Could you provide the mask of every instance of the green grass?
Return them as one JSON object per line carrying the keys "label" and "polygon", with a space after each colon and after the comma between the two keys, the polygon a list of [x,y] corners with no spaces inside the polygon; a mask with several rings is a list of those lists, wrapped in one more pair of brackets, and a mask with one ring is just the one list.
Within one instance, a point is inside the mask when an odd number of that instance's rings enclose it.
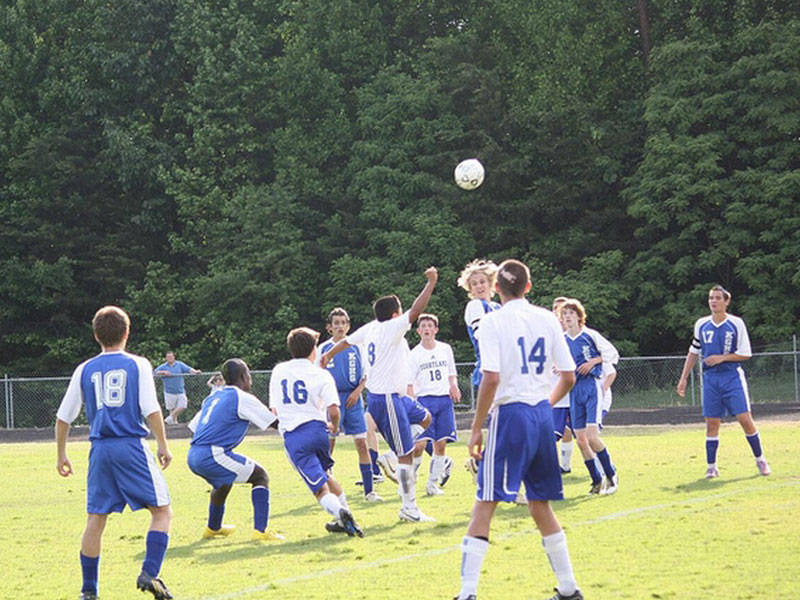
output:
{"label": "green grass", "polygon": [[[800,479],[797,466],[797,423],[759,423],[773,476],[758,477],[747,443],[737,425],[722,426],[719,461],[722,478],[704,481],[704,433],[697,427],[607,429],[604,436],[621,476],[620,492],[610,497],[587,497],[588,477],[576,454],[572,474],[564,477],[566,500],[554,505],[566,533],[577,578],[588,599],[795,598],[798,578],[797,551],[800,534]],[[457,467],[443,497],[418,499],[423,510],[437,519],[435,524],[414,525],[398,521],[399,500],[390,482],[377,486],[386,501],[376,506],[363,503],[353,482],[358,478],[353,445],[343,439],[336,448],[337,472],[349,495],[352,509],[367,534],[363,540],[325,533],[323,526],[328,518],[290,468],[277,436],[249,438],[240,449],[263,464],[270,473],[272,494],[271,526],[287,535],[283,545],[250,542],[251,512],[248,486],[238,486],[231,492],[225,521],[238,526],[232,538],[200,541],[208,500],[208,487],[185,467],[186,440],[172,442],[175,463],[166,471],[175,513],[170,546],[162,575],[178,599],[380,599],[451,598],[459,588],[460,541],[465,531],[475,494],[471,479],[460,467],[466,452],[462,442],[449,448]],[[0,444],[0,463],[5,483],[0,493],[2,564],[1,598],[75,599],[80,589],[79,542],[85,519],[85,476],[88,442],[73,442],[68,449],[77,474],[67,480],[56,475],[54,444]],[[534,527],[523,506],[501,505],[493,521],[491,545],[480,581],[480,599],[548,598],[555,582]],[[101,599],[144,597],[132,588],[143,556],[147,511],[110,516],[100,566]]]}

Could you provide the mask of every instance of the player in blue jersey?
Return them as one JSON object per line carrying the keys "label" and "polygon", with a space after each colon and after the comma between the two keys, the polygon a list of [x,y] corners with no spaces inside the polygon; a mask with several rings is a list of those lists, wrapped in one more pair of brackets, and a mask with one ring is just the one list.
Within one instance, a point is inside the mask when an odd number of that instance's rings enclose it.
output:
{"label": "player in blue jersey", "polygon": [[766,476],[772,472],[763,454],[759,434],[751,414],[748,387],[740,362],[749,359],[752,355],[748,333],[744,322],[740,317],[726,313],[732,295],[720,285],[716,285],[709,290],[708,301],[711,315],[699,319],[695,324],[693,337],[677,388],[678,393],[682,398],[686,392],[687,379],[699,356],[702,357],[703,413],[706,423],[706,452],[707,464],[706,479],[720,476],[715,461],[719,443],[719,429],[722,418],[728,415],[735,416],[742,428],[753,453],[760,474]]}
{"label": "player in blue jersey", "polygon": [[130,318],[121,308],[107,305],[97,311],[92,322],[93,333],[102,350],[100,354],[80,364],[75,370],[57,413],[55,432],[57,448],[57,471],[65,478],[74,472],[66,451],[66,444],[70,427],[83,406],[90,429],[89,437],[91,444],[87,481],[87,523],[81,542],[80,558],[83,580],[81,600],[96,600],[98,592],[98,570],[102,536],[110,512],[122,512],[126,504],[133,510],[147,508],[152,515],[145,543],[145,557],[136,584],[139,589],[151,592],[157,600],[170,599],[172,595],[158,575],[167,549],[172,513],[167,485],[145,440],[151,429],[156,439],[158,462],[165,470],[173,459],[167,444],[161,410],[157,399],[151,364],[148,360],[124,351],[130,332]]}
{"label": "player in blue jersey", "polygon": [[[570,393],[570,422],[592,482],[589,494],[615,494],[618,484],[618,476],[608,451],[600,436],[600,426],[602,418],[603,386],[603,362],[615,362],[619,356],[613,345],[595,330],[585,327],[586,313],[582,304],[577,299],[568,299],[560,308],[565,330],[564,334],[569,348],[576,365],[576,382]],[[595,462],[595,455],[602,466],[603,474],[599,471]]]}
{"label": "player in blue jersey", "polygon": [[185,390],[184,374],[197,374],[201,371],[187,365],[181,361],[177,361],[173,351],[167,351],[165,355],[165,362],[155,368],[155,375],[163,379],[163,384],[165,407],[170,412],[164,422],[168,424],[177,424],[179,415],[188,407],[188,399]]}
{"label": "player in blue jersey", "polygon": [[272,371],[269,386],[269,406],[279,417],[279,429],[283,437],[286,453],[291,463],[322,507],[336,519],[333,523],[326,524],[326,530],[333,532],[344,532],[351,536],[363,537],[363,533],[354,519],[341,486],[329,473],[334,463],[330,455],[329,433],[338,433],[340,417],[339,398],[333,378],[328,371],[314,364],[319,333],[304,326],[290,331],[287,337],[287,343],[292,360],[277,364]]}
{"label": "player in blue jersey", "polygon": [[[559,458],[562,474],[566,474],[571,472],[571,460],[573,448],[573,438],[569,414],[570,410],[569,394],[566,394],[553,408],[554,430],[556,440],[560,442],[560,451]],[[560,307],[569,299],[564,296],[557,296],[552,303],[552,311],[559,321],[563,328],[563,321],[561,316]],[[556,385],[558,378],[558,372],[553,372],[553,385]]]}
{"label": "player in blue jersey", "polygon": [[193,433],[187,461],[192,472],[206,480],[213,488],[210,495],[207,525],[201,537],[208,538],[230,535],[235,527],[222,524],[225,508],[225,501],[234,483],[250,483],[254,520],[253,540],[280,541],[284,539],[282,535],[268,529],[270,501],[269,480],[266,470],[253,460],[234,451],[244,438],[251,423],[262,430],[276,426],[278,420],[251,392],[252,380],[249,369],[244,361],[234,358],[226,361],[221,368],[225,385],[214,391],[203,401],[201,409],[187,425]]}
{"label": "player in blue jersey", "polygon": [[[524,297],[530,289],[530,275],[526,266],[517,260],[506,260],[499,267],[496,285],[503,307],[487,315],[482,322],[479,340],[483,373],[468,447],[479,466],[476,499],[467,532],[462,541],[461,588],[455,600],[475,600],[484,558],[488,550],[491,521],[499,501],[512,502],[524,481],[529,512],[542,536],[542,543],[557,580],[556,594],[550,600],[582,600],[572,568],[565,535],[550,505],[550,501],[563,499],[563,490],[553,429],[552,406],[568,392],[575,379],[575,364],[567,347],[560,324],[551,312],[528,303]],[[550,376],[554,367],[559,373],[558,383],[553,388]],[[485,448],[482,428],[488,414],[489,418]]]}
{"label": "player in blue jersey", "polygon": [[493,300],[497,267],[493,262],[480,259],[476,259],[467,264],[460,274],[458,281],[458,285],[466,290],[470,299],[465,308],[464,319],[469,337],[474,349],[476,358],[475,367],[472,374],[472,385],[477,391],[481,378],[481,361],[478,341],[480,322],[484,315],[499,308],[500,304]]}
{"label": "player in blue jersey", "polygon": [[[361,395],[365,387],[361,352],[357,345],[349,348],[325,366],[334,379],[340,402],[340,429],[344,434],[353,436],[358,458],[365,498],[368,502],[377,502],[383,499],[373,490],[373,466],[367,446],[367,426]],[[332,337],[320,345],[317,351],[318,357],[345,338],[350,328],[350,319],[348,314],[342,307],[336,307],[329,312],[327,319],[327,326]],[[336,438],[332,437],[330,449],[333,453]]]}
{"label": "player in blue jersey", "polygon": [[431,419],[430,413],[416,401],[405,394],[411,380],[408,361],[409,349],[404,336],[428,304],[439,275],[433,266],[424,271],[427,283],[408,311],[404,313],[399,298],[395,295],[385,296],[375,301],[373,308],[376,319],[366,324],[336,344],[320,358],[320,364],[324,366],[339,353],[354,345],[365,347],[369,368],[366,382],[368,410],[384,439],[398,457],[397,474],[402,505],[399,515],[400,519],[412,522],[435,521],[420,511],[416,503],[415,480],[413,472],[414,428],[421,432],[430,425]]}

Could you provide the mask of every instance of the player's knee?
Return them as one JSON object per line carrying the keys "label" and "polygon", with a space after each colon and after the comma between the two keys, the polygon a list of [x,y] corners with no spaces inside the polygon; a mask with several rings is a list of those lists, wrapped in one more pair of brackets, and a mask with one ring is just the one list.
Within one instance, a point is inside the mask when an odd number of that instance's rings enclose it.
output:
{"label": "player's knee", "polygon": [[427,429],[430,425],[432,418],[430,412],[426,411],[426,415],[424,419],[419,423],[423,428]]}
{"label": "player's knee", "polygon": [[264,468],[259,465],[256,465],[252,474],[248,481],[250,483],[254,486],[259,486],[268,487],[269,483],[269,478],[268,474]]}

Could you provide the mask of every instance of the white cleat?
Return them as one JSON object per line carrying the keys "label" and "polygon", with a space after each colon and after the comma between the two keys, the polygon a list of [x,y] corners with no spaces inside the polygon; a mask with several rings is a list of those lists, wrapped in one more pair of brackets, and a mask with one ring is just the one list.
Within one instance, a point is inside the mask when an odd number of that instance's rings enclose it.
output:
{"label": "white cleat", "polygon": [[762,476],[767,476],[771,474],[771,470],[765,458],[761,457],[756,459],[756,464],[758,468],[759,472]]}
{"label": "white cleat", "polygon": [[385,477],[396,483],[398,482],[396,468],[392,463],[392,462],[387,455],[383,454],[378,457],[376,461],[378,465],[384,473]]}
{"label": "white cleat", "polygon": [[444,491],[434,484],[429,483],[426,487],[426,494],[429,496],[439,496],[444,494]]}
{"label": "white cleat", "polygon": [[709,466],[706,472],[704,477],[707,479],[711,479],[719,477],[720,474],[718,469],[714,466]]}
{"label": "white cleat", "polygon": [[401,520],[417,523],[422,522],[435,522],[434,518],[426,515],[417,508],[409,509],[404,507],[399,511],[398,515]]}
{"label": "white cleat", "polygon": [[453,459],[448,456],[446,456],[444,460],[444,467],[441,475],[438,482],[440,487],[444,487],[450,477],[453,463]]}
{"label": "white cleat", "polygon": [[477,461],[473,457],[469,457],[466,461],[464,466],[467,471],[472,475],[473,481],[477,485],[477,480],[478,468]]}
{"label": "white cleat", "polygon": [[618,487],[618,475],[616,472],[612,478],[604,477],[602,484],[601,483],[600,495],[609,495],[613,494],[617,491]]}
{"label": "white cleat", "polygon": [[370,503],[378,502],[382,502],[383,498],[380,496],[373,490],[368,494],[366,494],[364,498],[366,502],[372,502]]}

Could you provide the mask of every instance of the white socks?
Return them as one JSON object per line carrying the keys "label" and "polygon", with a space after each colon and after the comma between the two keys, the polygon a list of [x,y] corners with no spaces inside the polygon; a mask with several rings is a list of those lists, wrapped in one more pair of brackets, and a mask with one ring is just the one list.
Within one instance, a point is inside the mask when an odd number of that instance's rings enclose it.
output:
{"label": "white socks", "polygon": [[462,541],[461,588],[458,598],[464,599],[477,594],[478,582],[483,561],[489,546],[489,542],[479,538],[465,536]]}
{"label": "white socks", "polygon": [[542,544],[550,562],[553,571],[557,579],[559,592],[563,595],[568,596],[572,594],[576,591],[577,587],[571,563],[566,541],[566,537],[563,531],[542,537]]}

